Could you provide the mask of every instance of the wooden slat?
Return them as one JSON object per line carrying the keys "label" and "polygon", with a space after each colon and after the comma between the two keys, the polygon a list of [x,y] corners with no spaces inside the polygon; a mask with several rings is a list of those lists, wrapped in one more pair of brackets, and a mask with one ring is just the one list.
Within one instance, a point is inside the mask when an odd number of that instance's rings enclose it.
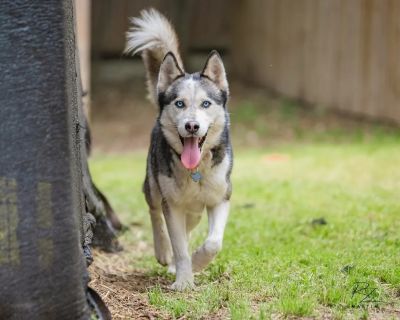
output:
{"label": "wooden slat", "polygon": [[[108,0],[96,0],[92,2],[93,10],[92,28],[93,32],[93,50],[96,55],[111,56],[117,57],[121,55],[125,45],[125,33],[129,26],[129,17],[138,16],[141,10],[152,7],[156,8],[170,19],[174,24],[180,37],[188,38],[184,45],[190,48],[200,49],[219,48],[227,48],[230,41],[229,33],[231,20],[227,18],[230,14],[230,9],[229,0],[221,0],[215,1],[211,0],[193,1],[192,5],[188,5],[189,0],[182,1],[172,0],[120,0],[116,1]],[[188,19],[182,19],[182,14],[180,10],[183,4],[189,8]],[[189,27],[188,31],[184,30]]]}
{"label": "wooden slat", "polygon": [[236,22],[236,26],[232,28],[232,67],[235,74],[258,85],[262,85],[289,97],[300,99],[313,104],[379,119],[393,120],[400,123],[400,0],[342,0],[332,1],[310,0],[295,1],[287,0],[255,0],[253,1],[235,1],[232,20]]}
{"label": "wooden slat", "polygon": [[90,107],[90,75],[91,41],[91,0],[75,0],[76,22],[76,34],[78,45],[79,56],[81,72],[82,89],[86,93],[84,99],[84,110],[87,118],[89,119]]}

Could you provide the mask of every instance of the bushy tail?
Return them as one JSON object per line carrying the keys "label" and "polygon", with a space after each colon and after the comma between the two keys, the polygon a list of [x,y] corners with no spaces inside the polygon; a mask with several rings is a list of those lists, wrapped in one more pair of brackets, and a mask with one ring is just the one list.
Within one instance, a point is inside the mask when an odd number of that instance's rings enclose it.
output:
{"label": "bushy tail", "polygon": [[141,11],[140,17],[131,18],[132,25],[127,34],[127,42],[125,52],[135,54],[141,52],[142,57],[146,68],[147,78],[147,84],[150,98],[156,105],[157,101],[157,84],[159,68],[165,56],[168,52],[172,52],[175,56],[180,67],[183,71],[183,64],[179,53],[177,36],[172,26],[166,18],[156,10],[152,8],[151,9]]}

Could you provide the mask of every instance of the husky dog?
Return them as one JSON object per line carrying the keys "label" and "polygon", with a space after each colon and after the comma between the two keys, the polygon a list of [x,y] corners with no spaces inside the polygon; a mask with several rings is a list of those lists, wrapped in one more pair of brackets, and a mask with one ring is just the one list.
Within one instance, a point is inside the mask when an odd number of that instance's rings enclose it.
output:
{"label": "husky dog", "polygon": [[[141,53],[146,68],[148,89],[150,98],[159,107],[159,113],[151,135],[151,142],[147,162],[147,170],[143,188],[146,200],[149,206],[153,232],[155,255],[161,265],[169,266],[169,270],[176,273],[176,279],[171,289],[180,290],[194,287],[193,273],[204,269],[221,249],[224,231],[228,216],[231,191],[230,177],[233,161],[232,149],[229,134],[229,117],[226,104],[229,92],[227,79],[222,59],[216,51],[211,52],[202,71],[194,73],[185,73],[178,49],[178,40],[173,28],[166,18],[154,9],[141,11],[141,16],[131,20],[133,25],[127,34],[126,52]],[[209,229],[207,239],[191,256],[189,253],[189,238],[191,230],[199,223],[204,208],[207,208]]]}

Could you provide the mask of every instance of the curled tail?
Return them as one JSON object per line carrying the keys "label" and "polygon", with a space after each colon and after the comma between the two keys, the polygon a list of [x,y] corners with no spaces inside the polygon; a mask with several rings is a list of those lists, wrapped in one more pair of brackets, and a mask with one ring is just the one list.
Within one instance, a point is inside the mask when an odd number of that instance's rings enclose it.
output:
{"label": "curled tail", "polygon": [[180,68],[184,71],[182,60],[180,56],[178,48],[179,46],[177,36],[170,22],[161,14],[156,10],[152,8],[151,9],[141,11],[140,17],[131,18],[132,25],[127,34],[127,40],[125,52],[135,54],[141,52],[142,57],[146,68],[148,90],[151,101],[156,104],[157,100],[157,83],[160,66],[165,56],[168,52],[172,52],[176,58]]}

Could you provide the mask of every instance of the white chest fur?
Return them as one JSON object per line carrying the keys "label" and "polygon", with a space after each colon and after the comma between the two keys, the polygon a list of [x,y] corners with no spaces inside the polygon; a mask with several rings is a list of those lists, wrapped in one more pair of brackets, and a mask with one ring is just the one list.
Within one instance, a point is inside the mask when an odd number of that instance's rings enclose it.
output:
{"label": "white chest fur", "polygon": [[170,203],[177,207],[183,208],[188,213],[198,214],[206,207],[213,207],[222,201],[226,194],[228,188],[228,184],[226,180],[226,175],[229,168],[229,159],[226,154],[224,158],[218,165],[212,166],[211,151],[203,157],[198,170],[203,178],[198,182],[193,181],[188,170],[181,165],[180,160],[176,158],[173,167],[173,176],[169,177],[162,175],[158,176],[162,195]]}

